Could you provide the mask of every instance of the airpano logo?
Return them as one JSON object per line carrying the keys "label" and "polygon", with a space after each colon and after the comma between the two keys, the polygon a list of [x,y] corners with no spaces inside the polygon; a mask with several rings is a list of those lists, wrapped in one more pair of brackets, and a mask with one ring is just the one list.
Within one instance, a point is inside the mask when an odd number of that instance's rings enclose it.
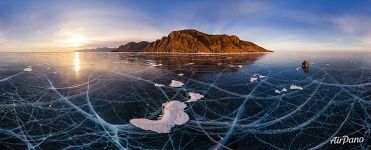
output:
{"label": "airpano logo", "polygon": [[352,144],[353,143],[361,143],[365,140],[364,139],[363,137],[349,137],[346,135],[345,135],[341,137],[334,137],[330,140],[330,144],[341,144],[343,145],[348,143]]}

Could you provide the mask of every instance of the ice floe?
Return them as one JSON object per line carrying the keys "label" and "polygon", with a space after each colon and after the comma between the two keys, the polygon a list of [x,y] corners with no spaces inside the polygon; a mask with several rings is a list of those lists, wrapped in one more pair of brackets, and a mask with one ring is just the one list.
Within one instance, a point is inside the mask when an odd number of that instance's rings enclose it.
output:
{"label": "ice floe", "polygon": [[29,67],[22,69],[27,72],[31,72],[32,71],[32,67],[31,66],[27,66]]}
{"label": "ice floe", "polygon": [[295,90],[303,90],[303,87],[295,85],[292,85],[291,84],[290,89]]}
{"label": "ice floe", "polygon": [[174,80],[172,80],[170,85],[168,86],[175,87],[182,87],[184,84],[182,82]]}
{"label": "ice floe", "polygon": [[193,92],[189,92],[188,94],[190,97],[190,99],[185,102],[194,102],[200,99],[204,98],[204,96],[198,93]]}
{"label": "ice floe", "polygon": [[181,125],[185,123],[189,120],[189,116],[184,112],[185,107],[186,109],[186,104],[182,102],[174,100],[163,104],[163,109],[162,114],[163,112],[161,119],[157,120],[151,120],[143,118],[137,119],[131,119],[129,122],[135,126],[142,129],[147,130],[153,131],[159,133],[168,133],[170,132],[172,127],[176,125]]}

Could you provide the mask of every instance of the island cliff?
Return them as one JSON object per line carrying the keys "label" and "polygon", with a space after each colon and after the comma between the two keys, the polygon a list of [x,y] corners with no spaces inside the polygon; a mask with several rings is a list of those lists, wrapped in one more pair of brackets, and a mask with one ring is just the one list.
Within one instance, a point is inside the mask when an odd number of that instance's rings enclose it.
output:
{"label": "island cliff", "polygon": [[135,42],[130,42],[124,45],[122,45],[117,49],[116,49],[111,52],[139,52],[143,50],[147,45],[148,47],[149,42],[146,41],[142,41],[137,43]]}
{"label": "island cliff", "polygon": [[125,45],[120,46],[118,49],[114,50],[114,52],[165,52],[188,53],[229,53],[252,52],[271,52],[251,42],[247,41],[240,40],[237,36],[233,35],[230,36],[225,34],[221,35],[212,35],[203,33],[193,29],[189,29],[187,30],[181,30],[172,32],[167,36],[150,43],[144,41],[139,43],[131,42]]}

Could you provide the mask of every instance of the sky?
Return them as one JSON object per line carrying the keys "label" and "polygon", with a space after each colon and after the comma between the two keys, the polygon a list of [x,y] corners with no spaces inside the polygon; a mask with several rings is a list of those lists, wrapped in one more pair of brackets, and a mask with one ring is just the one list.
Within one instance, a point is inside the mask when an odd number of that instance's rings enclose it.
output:
{"label": "sky", "polygon": [[117,47],[130,41],[153,41],[167,35],[172,31],[184,29],[194,29],[211,34],[222,34],[237,35],[243,40],[251,41],[265,48],[276,51],[328,51],[332,50],[361,51],[371,51],[371,1],[327,0],[241,0],[189,0],[185,1],[171,0],[89,0],[0,0],[0,52],[32,52],[37,51],[66,52],[85,48],[108,47]]}

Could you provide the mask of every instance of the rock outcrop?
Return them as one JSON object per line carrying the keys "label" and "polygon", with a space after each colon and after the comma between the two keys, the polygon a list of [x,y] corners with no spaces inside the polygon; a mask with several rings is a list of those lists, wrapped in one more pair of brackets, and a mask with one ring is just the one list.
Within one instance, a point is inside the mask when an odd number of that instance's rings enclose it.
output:
{"label": "rock outcrop", "polygon": [[308,60],[304,60],[302,64],[302,68],[304,72],[309,72],[309,70],[310,64]]}
{"label": "rock outcrop", "polygon": [[[251,42],[247,41],[240,40],[237,36],[233,35],[230,36],[225,34],[221,35],[212,35],[203,33],[193,29],[189,29],[187,30],[181,30],[172,32],[167,36],[155,41],[148,44],[142,49],[137,49],[133,51],[150,52],[165,52],[188,53],[229,53],[252,52],[271,52]],[[131,46],[137,48],[137,47],[142,48],[139,46],[135,47],[138,43],[131,42],[125,45],[119,47],[120,48],[114,51],[129,51],[134,48],[129,47]]]}
{"label": "rock outcrop", "polygon": [[148,46],[149,42],[145,41],[140,41],[142,42],[130,42],[124,45],[122,45],[117,49],[116,49],[111,52],[138,52],[143,50],[144,48]]}

